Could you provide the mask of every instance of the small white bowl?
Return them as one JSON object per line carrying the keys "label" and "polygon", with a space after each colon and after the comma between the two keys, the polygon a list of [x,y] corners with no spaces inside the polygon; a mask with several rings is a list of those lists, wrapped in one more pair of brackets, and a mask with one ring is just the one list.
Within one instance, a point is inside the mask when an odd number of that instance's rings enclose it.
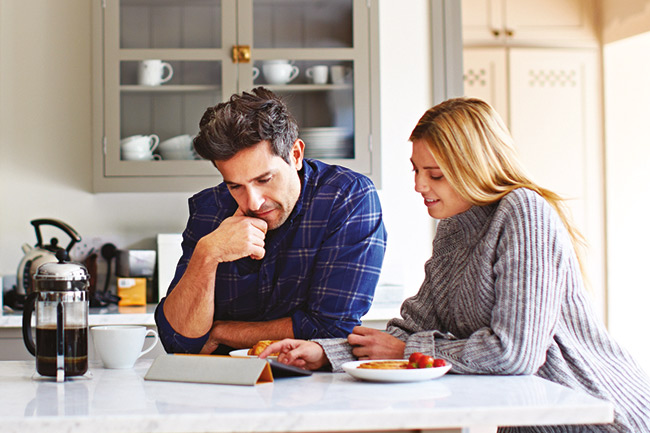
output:
{"label": "small white bowl", "polygon": [[195,159],[195,153],[191,150],[169,150],[159,149],[160,154],[163,160],[191,160]]}
{"label": "small white bowl", "polygon": [[121,160],[150,160],[154,159],[154,154],[150,151],[121,151]]}

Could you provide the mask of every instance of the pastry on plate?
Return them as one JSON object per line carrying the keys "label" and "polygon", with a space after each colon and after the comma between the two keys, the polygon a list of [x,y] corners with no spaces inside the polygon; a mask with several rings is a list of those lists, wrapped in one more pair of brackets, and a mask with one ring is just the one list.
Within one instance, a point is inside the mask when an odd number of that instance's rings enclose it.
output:
{"label": "pastry on plate", "polygon": [[371,361],[360,364],[357,368],[374,369],[407,369],[408,365],[408,360],[384,360],[382,361]]}
{"label": "pastry on plate", "polygon": [[[273,343],[274,343],[280,340],[262,340],[257,342],[254,346],[249,349],[247,354],[253,356],[259,356],[266,348],[267,347]],[[273,353],[269,356],[278,356],[278,353]]]}

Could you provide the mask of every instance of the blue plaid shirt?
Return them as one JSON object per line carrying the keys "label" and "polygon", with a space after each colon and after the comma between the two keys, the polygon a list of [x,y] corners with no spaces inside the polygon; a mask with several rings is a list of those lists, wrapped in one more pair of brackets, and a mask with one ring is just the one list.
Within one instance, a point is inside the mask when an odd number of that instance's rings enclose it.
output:
{"label": "blue plaid shirt", "polygon": [[[379,199],[373,183],[366,177],[345,168],[330,165],[314,160],[305,160],[301,171],[302,191],[294,209],[285,223],[277,229],[267,233],[265,240],[265,257],[261,260],[246,258],[219,264],[216,276],[214,320],[265,321],[286,317],[292,318],[294,336],[299,339],[346,337],[370,308],[385,252],[386,236]],[[197,241],[217,228],[223,220],[233,215],[238,206],[223,183],[215,187],[204,190],[190,199],[190,218],[183,236],[182,255],[168,293],[173,289],[184,273]],[[198,353],[207,340],[208,334],[198,338],[187,338],[175,332],[165,317],[163,311],[164,297],[156,310],[155,316],[161,339],[167,352]]]}

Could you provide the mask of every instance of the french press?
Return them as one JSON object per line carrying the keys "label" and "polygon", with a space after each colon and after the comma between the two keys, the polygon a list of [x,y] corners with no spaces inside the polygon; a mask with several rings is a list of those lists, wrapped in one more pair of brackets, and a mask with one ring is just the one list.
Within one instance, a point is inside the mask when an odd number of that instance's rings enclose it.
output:
{"label": "french press", "polygon": [[[36,357],[36,371],[43,376],[56,377],[57,383],[69,376],[79,376],[86,373],[88,366],[88,302],[87,291],[89,284],[89,274],[84,266],[68,261],[67,251],[61,250],[56,252],[57,262],[44,263],[38,268],[34,277],[34,291],[27,298],[23,312],[23,338],[27,350]],[[33,338],[31,320],[34,309],[36,310],[36,343]]]}

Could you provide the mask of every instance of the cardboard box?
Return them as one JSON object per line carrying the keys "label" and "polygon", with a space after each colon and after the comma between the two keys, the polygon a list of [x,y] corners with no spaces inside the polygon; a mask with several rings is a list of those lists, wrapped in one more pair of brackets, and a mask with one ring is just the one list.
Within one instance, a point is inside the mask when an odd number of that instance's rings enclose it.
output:
{"label": "cardboard box", "polygon": [[121,298],[117,306],[128,306],[139,305],[141,306],[146,305],[147,297],[147,278],[141,277],[136,278],[118,277],[117,282],[117,295]]}

